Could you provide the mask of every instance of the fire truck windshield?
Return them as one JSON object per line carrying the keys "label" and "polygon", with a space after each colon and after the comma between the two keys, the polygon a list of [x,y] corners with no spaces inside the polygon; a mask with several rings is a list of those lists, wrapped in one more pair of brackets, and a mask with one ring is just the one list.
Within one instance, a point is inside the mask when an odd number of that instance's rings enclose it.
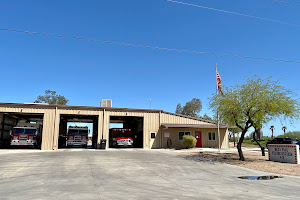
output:
{"label": "fire truck windshield", "polygon": [[88,131],[80,130],[71,130],[67,133],[70,135],[87,135],[88,133]]}
{"label": "fire truck windshield", "polygon": [[12,133],[17,134],[27,134],[31,135],[36,133],[36,129],[30,129],[18,128],[14,128],[14,132]]}
{"label": "fire truck windshield", "polygon": [[131,137],[131,134],[129,133],[119,133],[118,132],[117,137]]}

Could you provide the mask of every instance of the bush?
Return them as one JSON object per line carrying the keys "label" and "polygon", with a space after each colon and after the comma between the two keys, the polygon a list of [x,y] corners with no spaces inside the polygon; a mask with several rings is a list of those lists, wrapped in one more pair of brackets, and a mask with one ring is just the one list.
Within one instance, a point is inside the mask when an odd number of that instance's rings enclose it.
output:
{"label": "bush", "polygon": [[[256,145],[258,147],[257,143],[253,140],[244,140],[243,143],[244,144]],[[259,142],[261,146],[265,147],[266,146],[266,142],[269,140],[259,140],[261,141],[257,141]]]}
{"label": "bush", "polygon": [[294,131],[292,132],[288,132],[282,135],[274,136],[277,137],[288,137],[294,140],[300,140],[300,132],[298,131]]}
{"label": "bush", "polygon": [[187,148],[191,148],[195,147],[197,141],[195,137],[194,136],[184,135],[183,138],[182,145]]}

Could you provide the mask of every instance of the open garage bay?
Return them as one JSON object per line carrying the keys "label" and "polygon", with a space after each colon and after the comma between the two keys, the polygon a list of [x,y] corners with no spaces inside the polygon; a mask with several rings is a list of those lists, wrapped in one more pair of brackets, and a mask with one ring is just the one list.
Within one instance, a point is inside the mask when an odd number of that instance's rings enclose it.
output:
{"label": "open garage bay", "polygon": [[4,150],[0,152],[0,199],[287,199],[298,198],[300,178],[284,176],[284,178],[264,181],[258,181],[238,179],[239,176],[260,175],[271,175],[265,173],[246,169],[230,165],[207,162],[197,162],[189,159],[184,155],[171,150],[113,149],[107,151],[80,149],[65,149],[61,150],[44,152],[35,150],[26,151],[22,150]]}
{"label": "open garage bay", "polygon": [[32,149],[30,148],[40,149],[42,144],[43,122],[43,114],[37,113],[4,113],[0,112],[0,148],[6,149],[10,148],[11,149],[19,149],[17,148],[26,149]]}

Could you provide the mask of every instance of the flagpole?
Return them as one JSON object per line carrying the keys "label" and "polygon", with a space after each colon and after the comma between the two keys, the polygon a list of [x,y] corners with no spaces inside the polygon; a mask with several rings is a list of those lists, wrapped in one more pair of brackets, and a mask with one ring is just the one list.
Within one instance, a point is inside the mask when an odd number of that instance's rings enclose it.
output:
{"label": "flagpole", "polygon": [[[219,123],[219,117],[218,106],[218,102],[217,104],[217,122],[218,136],[218,152],[220,152],[220,132],[219,128],[220,130]],[[217,69],[217,62],[216,64],[216,95],[218,95],[218,83],[217,72],[218,74]]]}

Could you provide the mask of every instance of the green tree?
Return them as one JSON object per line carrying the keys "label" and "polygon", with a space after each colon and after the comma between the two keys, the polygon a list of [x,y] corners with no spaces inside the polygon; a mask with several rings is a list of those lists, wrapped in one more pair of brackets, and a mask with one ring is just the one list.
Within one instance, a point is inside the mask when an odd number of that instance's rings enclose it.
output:
{"label": "green tree", "polygon": [[49,89],[50,90],[45,90],[45,94],[42,96],[40,94],[34,102],[35,103],[44,103],[53,104],[64,105],[68,104],[69,100],[64,97],[65,96],[58,95],[57,96],[56,91],[52,91]]}
{"label": "green tree", "polygon": [[202,108],[202,104],[200,99],[196,98],[193,98],[192,100],[188,102],[187,102],[182,108],[180,103],[177,105],[175,113],[185,115],[189,116],[194,117],[199,117],[199,112],[200,112]]}
{"label": "green tree", "polygon": [[236,85],[225,90],[224,95],[216,95],[211,98],[210,106],[217,114],[217,110],[221,120],[224,123],[238,127],[241,131],[241,135],[237,147],[239,154],[239,159],[244,161],[244,158],[241,146],[246,133],[251,127],[255,128],[260,127],[275,118],[280,117],[288,118],[291,120],[295,118],[299,118],[299,103],[296,99],[295,101],[293,92],[282,86],[276,81],[272,81],[271,78],[261,78],[257,76],[253,76],[255,77],[246,79],[245,83]]}
{"label": "green tree", "polygon": [[175,113],[180,114],[182,114],[183,109],[180,103],[178,104],[177,105]]}
{"label": "green tree", "polygon": [[201,116],[202,119],[210,121],[213,121],[213,119],[205,113],[203,116]]}
{"label": "green tree", "polygon": [[280,137],[288,137],[294,140],[300,140],[300,131],[293,131],[291,132],[291,131],[284,134],[277,136]]}

